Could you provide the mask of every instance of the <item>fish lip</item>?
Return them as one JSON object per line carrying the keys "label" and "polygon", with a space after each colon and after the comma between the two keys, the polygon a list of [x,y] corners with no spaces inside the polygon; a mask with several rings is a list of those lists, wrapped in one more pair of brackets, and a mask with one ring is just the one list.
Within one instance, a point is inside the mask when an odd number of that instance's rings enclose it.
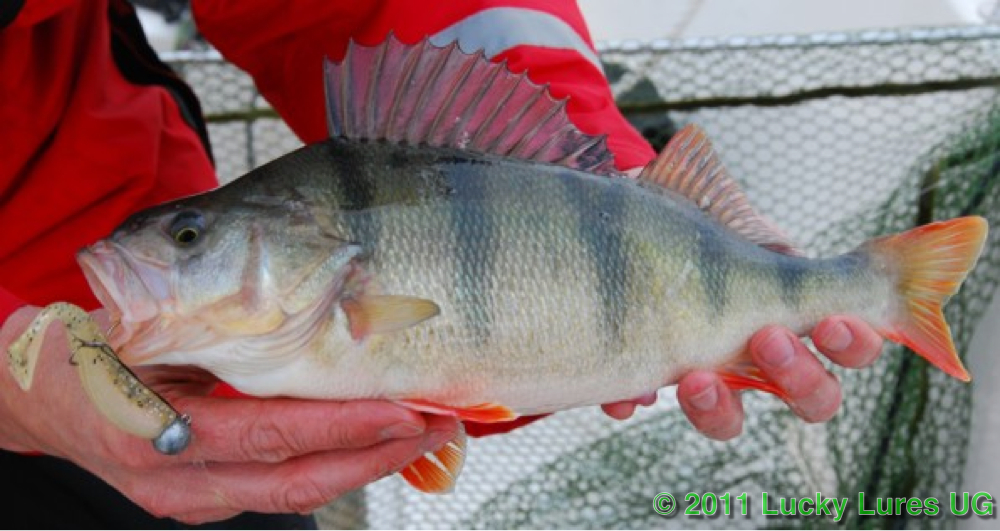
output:
{"label": "fish lip", "polygon": [[160,264],[138,265],[130,256],[127,250],[112,242],[101,240],[77,252],[77,260],[95,296],[108,312],[114,326],[109,341],[116,349],[124,345],[144,329],[145,325],[156,319],[162,311],[162,302],[141,273],[141,269],[160,268]]}
{"label": "fish lip", "polygon": [[102,241],[80,250],[77,254],[77,261],[81,268],[88,283],[97,299],[109,313],[113,322],[121,319],[123,315],[124,296],[117,288],[113,280],[114,273],[128,267],[124,260],[117,256],[113,248]]}

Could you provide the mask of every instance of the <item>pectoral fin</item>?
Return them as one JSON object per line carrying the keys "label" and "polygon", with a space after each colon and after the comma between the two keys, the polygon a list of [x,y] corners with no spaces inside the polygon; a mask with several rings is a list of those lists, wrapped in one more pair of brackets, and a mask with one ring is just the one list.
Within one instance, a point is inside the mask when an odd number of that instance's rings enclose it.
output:
{"label": "pectoral fin", "polygon": [[348,318],[352,339],[361,340],[372,334],[384,334],[414,326],[439,314],[441,309],[433,301],[405,296],[381,295],[372,296],[367,295],[357,298],[346,299],[341,302],[341,306]]}

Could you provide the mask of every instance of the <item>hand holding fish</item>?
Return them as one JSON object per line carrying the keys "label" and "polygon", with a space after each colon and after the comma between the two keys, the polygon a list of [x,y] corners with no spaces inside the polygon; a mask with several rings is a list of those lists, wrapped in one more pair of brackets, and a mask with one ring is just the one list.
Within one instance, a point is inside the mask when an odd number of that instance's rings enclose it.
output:
{"label": "hand holding fish", "polygon": [[[73,461],[92,471],[154,515],[173,517],[189,523],[213,521],[249,510],[261,512],[307,512],[348,491],[397,471],[428,451],[434,451],[456,436],[457,424],[452,418],[425,415],[387,402],[371,401],[339,402],[289,399],[215,398],[208,395],[218,380],[202,370],[177,367],[146,367],[135,370],[142,381],[196,420],[192,444],[181,456],[163,456],[146,441],[128,434],[103,419],[80,387],[61,326],[52,326],[45,338],[38,364],[35,384],[46,391],[23,393],[8,370],[0,371],[0,414],[5,419],[0,436],[1,447],[22,452],[39,452]],[[40,309],[26,306],[11,316],[0,330],[0,350],[4,351],[23,333]],[[107,323],[106,311],[92,312],[99,322]]]}
{"label": "hand holding fish", "polygon": [[[826,369],[800,339],[788,330],[772,325],[756,333],[749,342],[751,358],[767,377],[785,392],[790,407],[799,417],[808,422],[825,422],[834,416],[840,407],[842,398],[840,385],[836,377]],[[708,371],[694,371],[680,380],[677,391],[680,405],[696,429],[708,437],[724,441],[741,434],[744,415],[739,392],[729,388],[718,374]],[[812,339],[818,350],[835,363],[847,368],[863,368],[873,363],[881,351],[882,339],[871,327],[856,317],[844,316],[824,319],[811,332]]]}
{"label": "hand holding fish", "polygon": [[[839,382],[835,376],[825,369],[803,342],[789,330],[773,326],[764,329],[755,334],[749,343],[751,358],[791,399],[789,405],[798,416],[808,422],[823,422],[832,418],[840,407],[842,396]],[[694,427],[706,436],[719,440],[731,439],[741,434],[744,414],[739,390],[730,389],[719,375],[710,371],[693,371],[679,380],[677,394],[680,405]],[[869,325],[851,315],[824,319],[811,331],[811,337],[818,350],[838,365],[849,368],[862,368],[872,364],[881,352],[883,340]],[[655,392],[635,400],[606,404],[601,407],[611,417],[621,420],[631,417],[638,405],[649,406],[656,402]]]}
{"label": "hand holding fish", "polygon": [[[833,417],[839,408],[842,400],[840,384],[836,377],[827,371],[800,339],[789,330],[774,326],[758,331],[748,343],[751,359],[775,383],[784,390],[793,411],[806,422],[824,422]],[[716,372],[709,371],[692,371],[678,382],[677,396],[682,409],[695,428],[708,437],[719,440],[733,439],[742,432],[744,413],[739,391],[731,389]],[[812,341],[818,350],[836,364],[848,368],[863,368],[873,363],[881,352],[883,341],[877,332],[863,320],[850,316],[837,316],[824,319],[810,333]],[[652,393],[635,400],[606,404],[601,407],[611,417],[622,420],[630,417],[639,405],[649,406],[656,402],[656,394]],[[626,172],[629,177],[636,178],[641,174],[643,168],[635,168]]]}

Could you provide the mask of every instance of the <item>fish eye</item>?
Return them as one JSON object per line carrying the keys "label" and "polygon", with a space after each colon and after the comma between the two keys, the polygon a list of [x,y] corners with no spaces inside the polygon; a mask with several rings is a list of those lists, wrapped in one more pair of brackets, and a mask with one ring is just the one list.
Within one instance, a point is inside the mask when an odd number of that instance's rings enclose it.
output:
{"label": "fish eye", "polygon": [[191,245],[197,242],[204,230],[204,218],[199,212],[191,211],[186,211],[177,214],[171,222],[169,229],[169,233],[172,239],[178,244],[184,246]]}

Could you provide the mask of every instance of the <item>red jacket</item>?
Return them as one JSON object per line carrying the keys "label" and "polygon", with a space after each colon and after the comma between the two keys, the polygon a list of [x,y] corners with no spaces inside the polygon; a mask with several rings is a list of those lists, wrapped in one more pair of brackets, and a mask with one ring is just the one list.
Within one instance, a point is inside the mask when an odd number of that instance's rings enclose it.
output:
{"label": "red jacket", "polygon": [[[138,29],[125,0],[28,0],[0,32],[0,256],[0,322],[21,305],[68,301],[92,310],[98,305],[73,257],[76,250],[110,233],[130,213],[167,200],[212,188],[218,184],[201,130],[184,115],[201,114],[185,86],[151,58],[142,41],[129,37]],[[620,169],[641,166],[653,157],[652,150],[617,111],[603,75],[594,62],[595,55],[582,16],[573,2],[550,0],[487,0],[427,3],[410,0],[352,1],[194,0],[193,8],[200,31],[232,62],[251,73],[259,89],[304,143],[326,138],[321,69],[322,57],[341,58],[350,37],[368,46],[382,41],[391,30],[403,42],[413,42],[442,31],[463,34],[498,49],[494,60],[506,59],[513,71],[527,70],[532,81],[549,84],[554,97],[572,96],[567,107],[571,117],[585,133],[606,133]]]}

